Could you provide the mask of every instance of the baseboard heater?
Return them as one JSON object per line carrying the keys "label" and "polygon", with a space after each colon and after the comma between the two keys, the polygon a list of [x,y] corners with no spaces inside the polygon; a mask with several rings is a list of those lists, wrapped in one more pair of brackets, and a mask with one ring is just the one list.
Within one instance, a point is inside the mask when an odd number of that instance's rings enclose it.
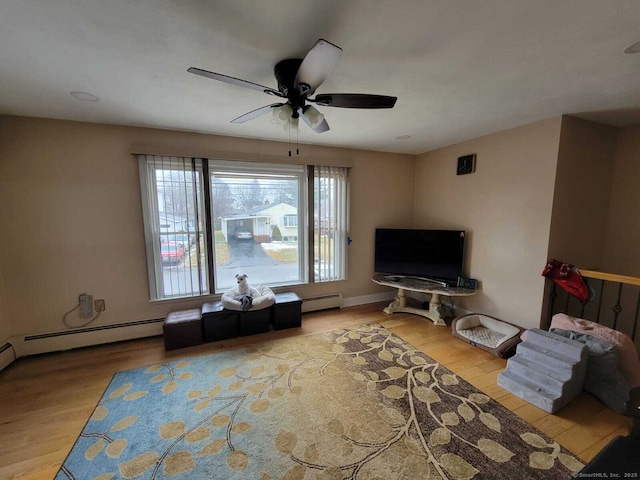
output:
{"label": "baseboard heater", "polygon": [[335,308],[343,308],[344,301],[342,293],[333,293],[331,294],[321,295],[307,298],[303,298],[302,308],[302,312],[307,312]]}
{"label": "baseboard heater", "polygon": [[[10,337],[10,342],[0,346],[0,370],[17,358],[25,356],[60,351],[89,346],[158,335],[162,335],[162,326],[164,319],[150,319],[111,325],[103,325],[85,328],[79,328],[47,333]],[[342,293],[333,293],[303,298],[302,312],[306,312],[343,307],[344,301]]]}
{"label": "baseboard heater", "polygon": [[97,326],[85,328],[80,328],[41,334],[28,335],[21,337],[12,337],[12,343],[18,357],[29,355],[44,353],[119,341],[158,335],[162,335],[162,324],[165,319],[149,319],[118,324]]}
{"label": "baseboard heater", "polygon": [[4,368],[10,364],[16,359],[16,355],[13,346],[9,343],[4,343],[0,348],[0,370],[4,369]]}

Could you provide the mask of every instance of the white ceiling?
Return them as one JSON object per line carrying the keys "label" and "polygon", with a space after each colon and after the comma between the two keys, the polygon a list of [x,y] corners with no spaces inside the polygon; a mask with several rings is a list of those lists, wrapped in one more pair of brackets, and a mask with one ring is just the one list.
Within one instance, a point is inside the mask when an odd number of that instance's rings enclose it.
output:
{"label": "white ceiling", "polygon": [[[342,60],[317,93],[368,93],[398,96],[396,107],[390,110],[360,110],[320,107],[332,129],[320,135],[301,125],[299,142],[415,154],[501,130],[566,113],[621,126],[640,123],[640,54],[622,54],[625,47],[640,40],[640,2],[636,0],[245,0],[0,0],[0,114],[20,115],[181,130],[286,141],[285,130],[271,122],[269,114],[242,125],[228,123],[232,118],[277,100],[259,92],[233,86],[187,73],[187,68],[194,66],[276,88],[272,67],[282,58],[303,57],[319,37],[342,47]],[[87,92],[99,97],[99,102],[82,102],[69,95],[73,91]],[[409,140],[395,140],[398,135],[411,135]]]}

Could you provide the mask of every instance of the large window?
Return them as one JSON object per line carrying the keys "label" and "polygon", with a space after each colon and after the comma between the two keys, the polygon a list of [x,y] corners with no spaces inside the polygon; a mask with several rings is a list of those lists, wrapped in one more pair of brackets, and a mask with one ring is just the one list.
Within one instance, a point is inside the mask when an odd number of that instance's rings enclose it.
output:
{"label": "large window", "polygon": [[347,169],[334,167],[313,167],[313,186],[314,236],[314,282],[322,282],[346,279],[347,250],[348,238],[348,220]]}
{"label": "large window", "polygon": [[288,218],[306,217],[306,172],[305,167],[296,165],[269,165],[250,163],[209,161],[209,172],[211,187],[211,211],[216,231],[215,250],[214,283],[216,292],[226,291],[235,284],[235,273],[246,273],[251,284],[273,285],[299,284],[307,281],[306,266],[307,251],[306,233],[300,226],[303,222],[291,222]]}
{"label": "large window", "polygon": [[274,286],[341,280],[346,278],[347,210],[347,170],[343,168],[268,164],[139,155],[151,297],[157,299],[196,296],[224,292],[235,284],[235,273],[247,273],[251,283]]}
{"label": "large window", "polygon": [[203,220],[204,214],[203,164],[201,160],[172,157],[148,156],[140,156],[140,177],[143,194],[143,211],[151,295],[153,299],[194,296],[210,293],[209,278],[207,267],[208,251],[206,247],[206,224]]}

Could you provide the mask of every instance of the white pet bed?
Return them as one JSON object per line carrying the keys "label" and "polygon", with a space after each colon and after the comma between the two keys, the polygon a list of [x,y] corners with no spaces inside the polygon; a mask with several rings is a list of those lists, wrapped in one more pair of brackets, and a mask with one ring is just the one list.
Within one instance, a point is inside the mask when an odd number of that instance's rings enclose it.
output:
{"label": "white pet bed", "polygon": [[[252,298],[252,307],[248,311],[261,310],[269,307],[275,303],[275,294],[267,287],[260,285],[255,287],[254,288],[258,291],[258,295]],[[241,302],[233,298],[239,295],[238,291],[234,288],[224,293],[221,298],[221,303],[225,309],[239,311],[243,311]]]}
{"label": "white pet bed", "polygon": [[489,316],[474,313],[455,319],[452,325],[452,331],[453,335],[466,341],[472,345],[492,353],[499,357],[505,357],[520,341],[520,335],[523,329]]}

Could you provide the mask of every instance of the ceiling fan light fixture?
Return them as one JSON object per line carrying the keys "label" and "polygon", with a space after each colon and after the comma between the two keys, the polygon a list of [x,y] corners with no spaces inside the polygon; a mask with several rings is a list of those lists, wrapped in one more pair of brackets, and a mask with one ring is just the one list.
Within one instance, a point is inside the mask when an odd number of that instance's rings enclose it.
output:
{"label": "ceiling fan light fixture", "polygon": [[304,108],[304,113],[309,122],[309,126],[314,129],[320,125],[324,120],[325,116],[314,107],[310,105]]}
{"label": "ceiling fan light fixture", "polygon": [[299,117],[291,117],[290,116],[289,121],[286,127],[285,125],[285,130],[287,130],[287,126],[290,130],[293,133],[297,131],[299,127]]}
{"label": "ceiling fan light fixture", "polygon": [[287,104],[280,107],[274,108],[272,112],[273,118],[274,123],[278,124],[286,129],[293,114],[293,110],[291,106]]}

